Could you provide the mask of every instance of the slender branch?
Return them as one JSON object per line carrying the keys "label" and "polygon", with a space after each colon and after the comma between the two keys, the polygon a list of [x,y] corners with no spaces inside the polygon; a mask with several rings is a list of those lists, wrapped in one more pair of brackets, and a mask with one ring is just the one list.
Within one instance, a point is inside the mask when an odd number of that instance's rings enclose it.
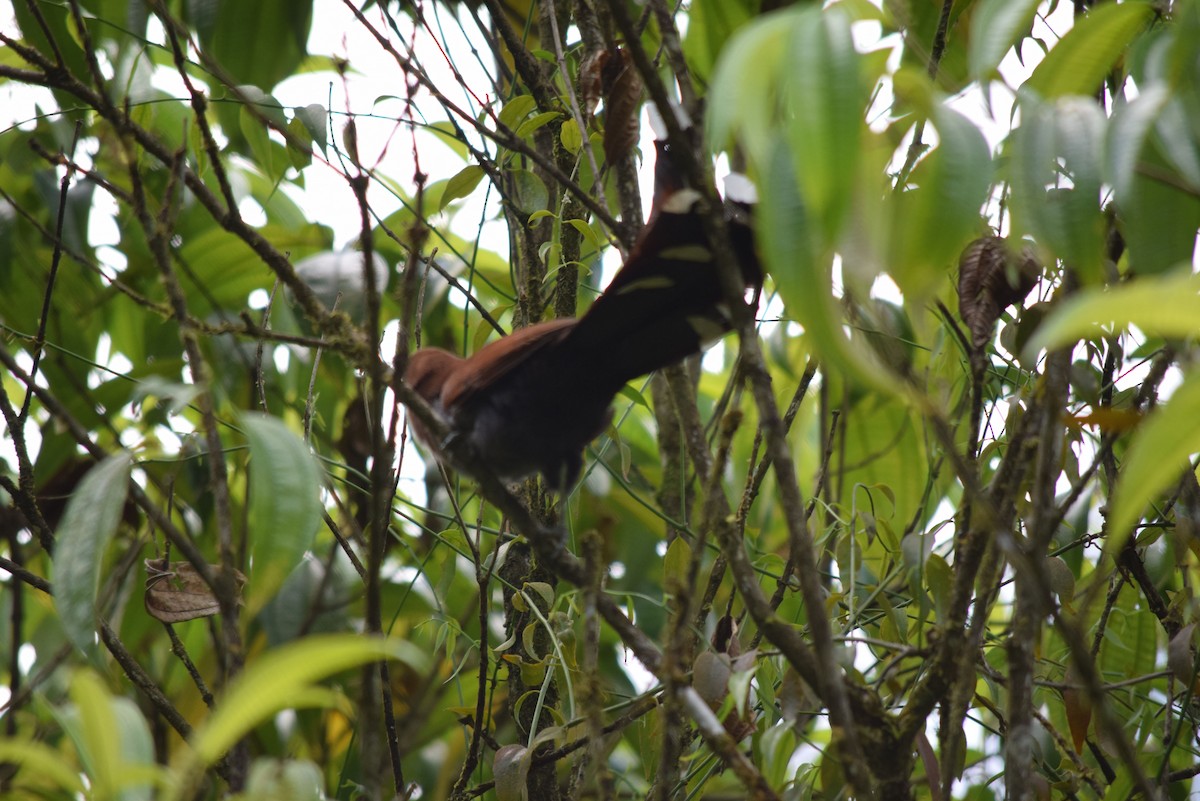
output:
{"label": "slender branch", "polygon": [[[63,252],[60,245],[64,229],[72,170],[68,167],[64,171],[61,181],[54,239],[55,244],[52,255],[34,347],[30,372],[31,377],[36,380],[45,342],[46,330],[51,309],[51,303],[56,279]],[[27,390],[18,419],[22,425],[27,417],[33,393]],[[73,158],[83,123],[77,121],[73,135],[70,158]]]}

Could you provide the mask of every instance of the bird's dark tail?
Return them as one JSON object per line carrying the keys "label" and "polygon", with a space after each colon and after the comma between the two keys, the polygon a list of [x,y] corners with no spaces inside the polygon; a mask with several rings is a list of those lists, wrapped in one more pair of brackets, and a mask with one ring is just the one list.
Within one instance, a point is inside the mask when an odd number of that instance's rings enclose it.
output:
{"label": "bird's dark tail", "polygon": [[[666,143],[658,143],[655,179],[655,201],[651,216],[629,256],[608,287],[583,316],[563,345],[574,358],[589,366],[594,381],[619,389],[628,381],[688,357],[732,329],[731,319],[711,242],[704,224],[701,195],[686,185]],[[739,202],[738,208],[728,207],[724,215],[730,241],[746,289],[757,289],[762,283],[762,270],[754,248],[751,207]]]}

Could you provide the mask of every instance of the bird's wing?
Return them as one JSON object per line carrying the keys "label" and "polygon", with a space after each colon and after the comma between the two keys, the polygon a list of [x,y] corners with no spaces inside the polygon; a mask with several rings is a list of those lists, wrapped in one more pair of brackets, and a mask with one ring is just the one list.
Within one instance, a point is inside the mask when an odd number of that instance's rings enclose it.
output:
{"label": "bird's wing", "polygon": [[493,387],[503,378],[524,364],[532,357],[562,342],[579,321],[572,318],[564,318],[538,324],[517,330],[509,335],[490,343],[469,358],[464,368],[457,370],[446,383],[441,396],[444,406],[448,409],[467,404],[482,389]]}

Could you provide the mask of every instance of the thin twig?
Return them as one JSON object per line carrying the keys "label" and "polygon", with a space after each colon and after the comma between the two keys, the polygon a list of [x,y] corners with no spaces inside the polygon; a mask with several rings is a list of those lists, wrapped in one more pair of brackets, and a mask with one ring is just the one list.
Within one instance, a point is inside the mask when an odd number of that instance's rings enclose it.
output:
{"label": "thin twig", "polygon": [[[32,355],[31,377],[36,380],[45,342],[46,330],[48,322],[55,283],[63,252],[60,245],[63,235],[72,170],[66,167],[60,183],[59,201],[51,262]],[[33,394],[27,390],[18,418],[22,426],[27,418]],[[71,149],[72,159],[77,145],[83,122],[77,120],[74,131]]]}

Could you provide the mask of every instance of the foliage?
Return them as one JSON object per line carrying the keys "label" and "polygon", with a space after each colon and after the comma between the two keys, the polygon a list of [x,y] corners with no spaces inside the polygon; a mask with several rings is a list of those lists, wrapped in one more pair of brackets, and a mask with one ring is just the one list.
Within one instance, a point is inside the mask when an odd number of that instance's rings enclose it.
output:
{"label": "foliage", "polygon": [[[1200,3],[995,0],[800,3],[742,0],[559,3],[499,2],[362,3],[19,0],[0,30],[0,85],[23,115],[0,133],[0,469],[2,716],[0,795],[17,798],[380,798],[419,789],[421,798],[733,797],[790,798],[1186,798],[1196,775],[1198,512],[1195,236],[1200,228]],[[758,186],[757,245],[770,276],[756,316],[706,356],[625,389],[608,432],[590,447],[583,482],[564,497],[444,473],[408,436],[403,364],[418,344],[471,353],[500,332],[577,312],[635,240],[642,221],[637,112],[647,99],[664,109],[672,146],[690,155],[689,180],[712,200],[714,155],[743,167]],[[307,52],[336,6],[362,46]],[[316,74],[331,88],[293,100],[296,77]],[[372,104],[351,91],[388,82]]]}

